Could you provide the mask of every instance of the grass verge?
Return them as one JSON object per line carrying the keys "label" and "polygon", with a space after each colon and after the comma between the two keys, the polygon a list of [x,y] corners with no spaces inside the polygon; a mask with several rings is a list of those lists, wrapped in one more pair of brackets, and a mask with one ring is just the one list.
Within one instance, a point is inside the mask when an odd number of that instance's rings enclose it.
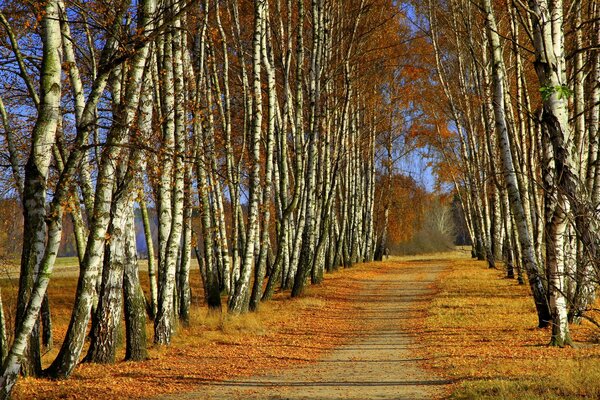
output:
{"label": "grass verge", "polygon": [[527,285],[518,285],[516,281],[505,279],[502,271],[488,269],[486,263],[474,261],[463,254],[451,261],[447,270],[438,282],[438,292],[429,305],[426,318],[420,328],[423,355],[430,360],[427,366],[457,383],[453,384],[451,399],[563,399],[600,398],[600,347],[597,343],[598,330],[587,322],[571,327],[572,335],[579,347],[561,349],[547,346],[551,334],[549,329],[538,329],[534,305]]}

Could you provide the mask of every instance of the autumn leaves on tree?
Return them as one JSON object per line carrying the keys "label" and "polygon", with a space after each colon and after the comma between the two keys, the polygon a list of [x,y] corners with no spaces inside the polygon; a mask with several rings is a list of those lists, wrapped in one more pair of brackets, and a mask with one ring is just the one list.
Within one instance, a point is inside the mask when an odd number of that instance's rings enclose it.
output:
{"label": "autumn leaves on tree", "polygon": [[[14,338],[9,344],[1,308],[2,397],[7,399],[19,374],[68,378],[79,362],[114,363],[122,320],[125,324],[127,360],[146,359],[146,321],[152,319],[155,345],[169,345],[179,323],[190,324],[192,258],[198,262],[204,300],[210,312],[254,312],[278,290],[300,297],[308,284],[319,284],[327,270],[382,258],[391,244],[409,238],[425,224],[426,202],[459,204],[474,255],[495,268],[503,260],[509,274],[530,285],[540,326],[552,326],[552,345],[570,345],[569,324],[583,317],[594,300],[598,274],[600,179],[598,132],[600,109],[600,9],[593,0],[468,1],[464,0],[397,2],[386,0],[179,0],[103,1],[48,0],[40,3],[4,2],[0,9],[1,32],[0,105],[4,153],[3,195],[23,210],[23,234]],[[57,357],[46,370],[41,370],[40,341],[47,343],[52,332],[47,289],[61,244],[68,235],[74,239],[80,271],[68,330]],[[417,147],[428,160],[446,196],[431,195],[400,171],[400,159]],[[138,246],[143,242],[147,251],[148,293],[139,285]],[[444,207],[433,224],[447,236],[448,214]],[[136,223],[146,240],[136,240]]]}

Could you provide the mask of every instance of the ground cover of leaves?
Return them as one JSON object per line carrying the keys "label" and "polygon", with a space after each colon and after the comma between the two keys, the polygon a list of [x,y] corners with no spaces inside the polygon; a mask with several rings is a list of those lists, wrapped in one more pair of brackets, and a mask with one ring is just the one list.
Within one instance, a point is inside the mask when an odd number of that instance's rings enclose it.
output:
{"label": "ground cover of leaves", "polygon": [[452,399],[561,399],[600,398],[600,346],[598,342],[599,329],[588,322],[571,326],[572,335],[577,344],[577,348],[564,348],[548,347],[551,333],[549,329],[536,329],[537,319],[528,285],[518,285],[515,280],[506,279],[500,265],[498,269],[488,269],[486,263],[473,261],[465,255],[450,262],[450,266],[438,281],[437,293],[429,304],[426,317],[418,328],[424,345],[421,350],[434,372],[442,374],[455,382]]}
{"label": "ground cover of leaves", "polygon": [[[144,398],[154,395],[191,391],[203,381],[229,379],[312,362],[334,347],[345,344],[347,332],[360,330],[368,332],[369,328],[360,317],[361,305],[353,301],[353,294],[358,293],[368,278],[392,268],[391,263],[362,264],[327,275],[323,284],[309,288],[301,299],[289,299],[289,294],[278,294],[272,301],[262,304],[259,312],[240,316],[220,315],[209,315],[195,293],[191,324],[187,327],[180,327],[171,345],[167,347],[150,346],[148,360],[143,362],[118,362],[113,365],[80,364],[70,379],[59,381],[27,378],[19,380],[14,391],[13,399],[127,399]],[[75,277],[59,277],[52,281],[49,292],[53,311],[55,345],[43,358],[46,365],[53,360],[65,335],[72,304],[75,286]],[[16,290],[14,286],[3,288],[5,295],[5,307],[12,309]],[[148,340],[152,344],[152,325],[150,321],[147,326]],[[192,286],[198,288],[199,280],[193,275]],[[123,359],[125,350],[121,349],[116,358]]]}

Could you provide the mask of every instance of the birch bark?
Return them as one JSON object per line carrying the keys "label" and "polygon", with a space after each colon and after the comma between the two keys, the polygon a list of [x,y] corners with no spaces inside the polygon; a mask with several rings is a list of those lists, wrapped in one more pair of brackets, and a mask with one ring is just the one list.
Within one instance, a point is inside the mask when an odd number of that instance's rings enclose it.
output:
{"label": "birch bark", "polygon": [[267,268],[267,255],[270,245],[270,224],[271,214],[270,210],[271,204],[271,197],[273,177],[273,155],[275,143],[275,132],[277,113],[276,109],[277,105],[277,99],[275,71],[270,53],[270,35],[268,34],[270,27],[270,20],[268,16],[269,5],[268,0],[265,0],[265,15],[262,21],[262,28],[261,51],[262,62],[266,73],[268,102],[266,155],[265,168],[265,179],[263,188],[261,205],[262,209],[262,226],[260,242],[260,253],[255,271],[254,280],[250,300],[249,307],[251,311],[257,311],[262,297],[264,280]]}
{"label": "birch bark", "polygon": [[[173,74],[172,86],[167,87],[166,109],[169,113],[165,127],[165,140],[167,147],[172,153],[167,155],[173,166],[172,173],[173,187],[161,186],[161,193],[172,192],[167,197],[171,200],[170,204],[164,202],[162,206],[171,208],[168,234],[165,245],[165,257],[161,268],[162,276],[159,282],[159,298],[157,314],[155,321],[155,334],[154,341],[158,344],[169,344],[175,328],[174,314],[175,300],[175,275],[183,228],[185,157],[185,102],[183,60],[183,36],[181,26],[182,13],[177,4],[173,2],[172,43],[166,40],[165,55],[166,71]],[[163,181],[165,184],[170,177],[166,176]]]}
{"label": "birch bark", "polygon": [[[54,143],[60,116],[62,45],[59,20],[59,4],[56,0],[46,3],[41,35],[43,46],[39,100],[35,101],[38,106],[38,115],[32,134],[32,147],[26,165],[23,192],[24,238],[21,257],[21,265],[15,327],[17,332],[25,317],[26,307],[30,299],[44,252],[46,240],[46,207],[47,181]],[[24,373],[38,375],[41,371],[41,364],[39,352],[39,326],[36,322],[29,341],[28,356],[29,363],[24,364]],[[39,98],[32,86],[28,89],[34,94],[34,99]],[[17,52],[18,46],[13,45]]]}
{"label": "birch bark", "polygon": [[521,247],[524,266],[527,272],[537,312],[540,327],[547,326],[550,320],[550,312],[546,298],[546,292],[543,285],[534,253],[523,205],[517,182],[509,141],[509,136],[504,108],[505,102],[505,71],[495,17],[490,0],[484,0],[483,3],[486,14],[486,24],[488,39],[491,45],[494,89],[494,112],[496,120],[496,133],[498,137],[499,149],[502,155],[503,171],[511,206],[517,225]]}
{"label": "birch bark", "polygon": [[240,270],[240,276],[235,285],[234,291],[229,300],[228,308],[231,313],[238,313],[245,312],[248,306],[250,278],[255,262],[256,235],[258,230],[258,220],[260,193],[260,144],[262,133],[262,101],[261,78],[261,45],[263,32],[263,22],[265,15],[265,0],[256,0],[254,6],[254,23],[253,46],[253,101],[254,107],[252,127],[251,154],[252,165],[250,177],[248,223],[246,238],[246,244],[243,256],[243,263]]}

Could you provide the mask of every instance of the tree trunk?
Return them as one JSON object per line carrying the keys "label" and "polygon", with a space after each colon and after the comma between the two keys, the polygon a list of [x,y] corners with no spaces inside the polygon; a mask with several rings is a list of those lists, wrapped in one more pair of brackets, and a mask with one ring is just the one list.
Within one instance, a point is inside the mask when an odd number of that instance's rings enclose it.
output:
{"label": "tree trunk", "polygon": [[42,331],[42,345],[47,352],[53,348],[53,343],[52,322],[50,306],[49,302],[48,295],[46,294],[42,303],[41,313]]}
{"label": "tree trunk", "polygon": [[252,139],[252,166],[249,191],[250,193],[246,242],[240,274],[232,295],[229,300],[228,308],[231,313],[240,313],[247,310],[249,293],[250,278],[255,261],[256,234],[258,230],[258,218],[260,194],[260,149],[262,117],[261,63],[261,46],[263,31],[263,22],[265,15],[265,0],[256,0],[254,6],[253,64],[253,87],[254,105]]}
{"label": "tree trunk", "polygon": [[493,56],[492,60],[494,92],[494,112],[496,120],[496,130],[498,137],[499,150],[502,156],[504,177],[512,210],[517,224],[524,266],[527,273],[538,315],[539,326],[543,327],[548,325],[551,318],[549,307],[546,298],[546,292],[543,285],[536,260],[533,251],[533,247],[520,194],[514,169],[504,108],[505,82],[504,62],[502,58],[501,47],[491,3],[491,0],[484,0],[486,15],[486,23],[488,38],[490,42]]}
{"label": "tree trunk", "polygon": [[185,169],[184,165],[185,149],[185,113],[183,64],[181,20],[180,11],[175,2],[171,4],[173,33],[166,36],[165,43],[164,65],[167,76],[166,83],[165,110],[174,110],[166,119],[164,130],[165,148],[172,153],[165,156],[172,167],[165,171],[161,181],[162,207],[166,214],[161,216],[163,234],[164,258],[161,262],[159,286],[159,297],[157,315],[154,328],[154,343],[163,345],[169,344],[175,328],[174,314],[175,298],[175,276],[182,231],[184,194],[184,179]]}
{"label": "tree trunk", "polygon": [[[50,1],[46,3],[41,26],[43,53],[38,114],[32,135],[32,145],[25,169],[23,197],[24,229],[23,234],[24,239],[21,256],[21,265],[15,327],[15,337],[23,323],[27,304],[30,300],[32,290],[37,277],[46,242],[46,193],[48,175],[57,128],[60,118],[59,107],[61,96],[61,79],[62,47],[59,18],[59,1]],[[35,322],[21,369],[24,375],[39,375],[41,371],[41,363],[39,345],[39,324]]]}
{"label": "tree trunk", "polygon": [[133,198],[129,193],[123,191],[129,189],[120,182],[113,197],[110,224],[107,233],[111,240],[105,244],[102,273],[102,282],[97,307],[92,322],[92,327],[90,333],[91,342],[85,360],[88,362],[110,364],[115,362],[116,349],[119,333],[122,314],[123,274],[126,261],[126,239],[129,234],[126,229],[129,228],[126,223],[132,210],[131,205]]}
{"label": "tree trunk", "polygon": [[146,307],[144,295],[140,283],[139,278],[135,232],[135,220],[133,210],[134,209],[130,208],[125,227],[124,252],[123,291],[125,317],[126,347],[125,360],[130,361],[142,361],[147,359],[147,349],[146,326],[145,309]]}
{"label": "tree trunk", "polygon": [[[268,107],[268,120],[266,151],[265,179],[262,196],[262,224],[260,253],[254,279],[250,300],[249,307],[251,311],[257,311],[259,307],[268,262],[267,255],[270,245],[270,230],[269,228],[271,216],[270,207],[273,176],[273,155],[275,143],[275,132],[277,112],[276,111],[276,99],[277,95],[276,90],[275,71],[272,60],[269,55],[270,37],[268,33],[270,29],[270,20],[265,16],[262,21],[262,36],[261,51],[262,61],[265,68],[267,79]],[[265,10],[269,10],[269,5],[267,0],[265,0]]]}

